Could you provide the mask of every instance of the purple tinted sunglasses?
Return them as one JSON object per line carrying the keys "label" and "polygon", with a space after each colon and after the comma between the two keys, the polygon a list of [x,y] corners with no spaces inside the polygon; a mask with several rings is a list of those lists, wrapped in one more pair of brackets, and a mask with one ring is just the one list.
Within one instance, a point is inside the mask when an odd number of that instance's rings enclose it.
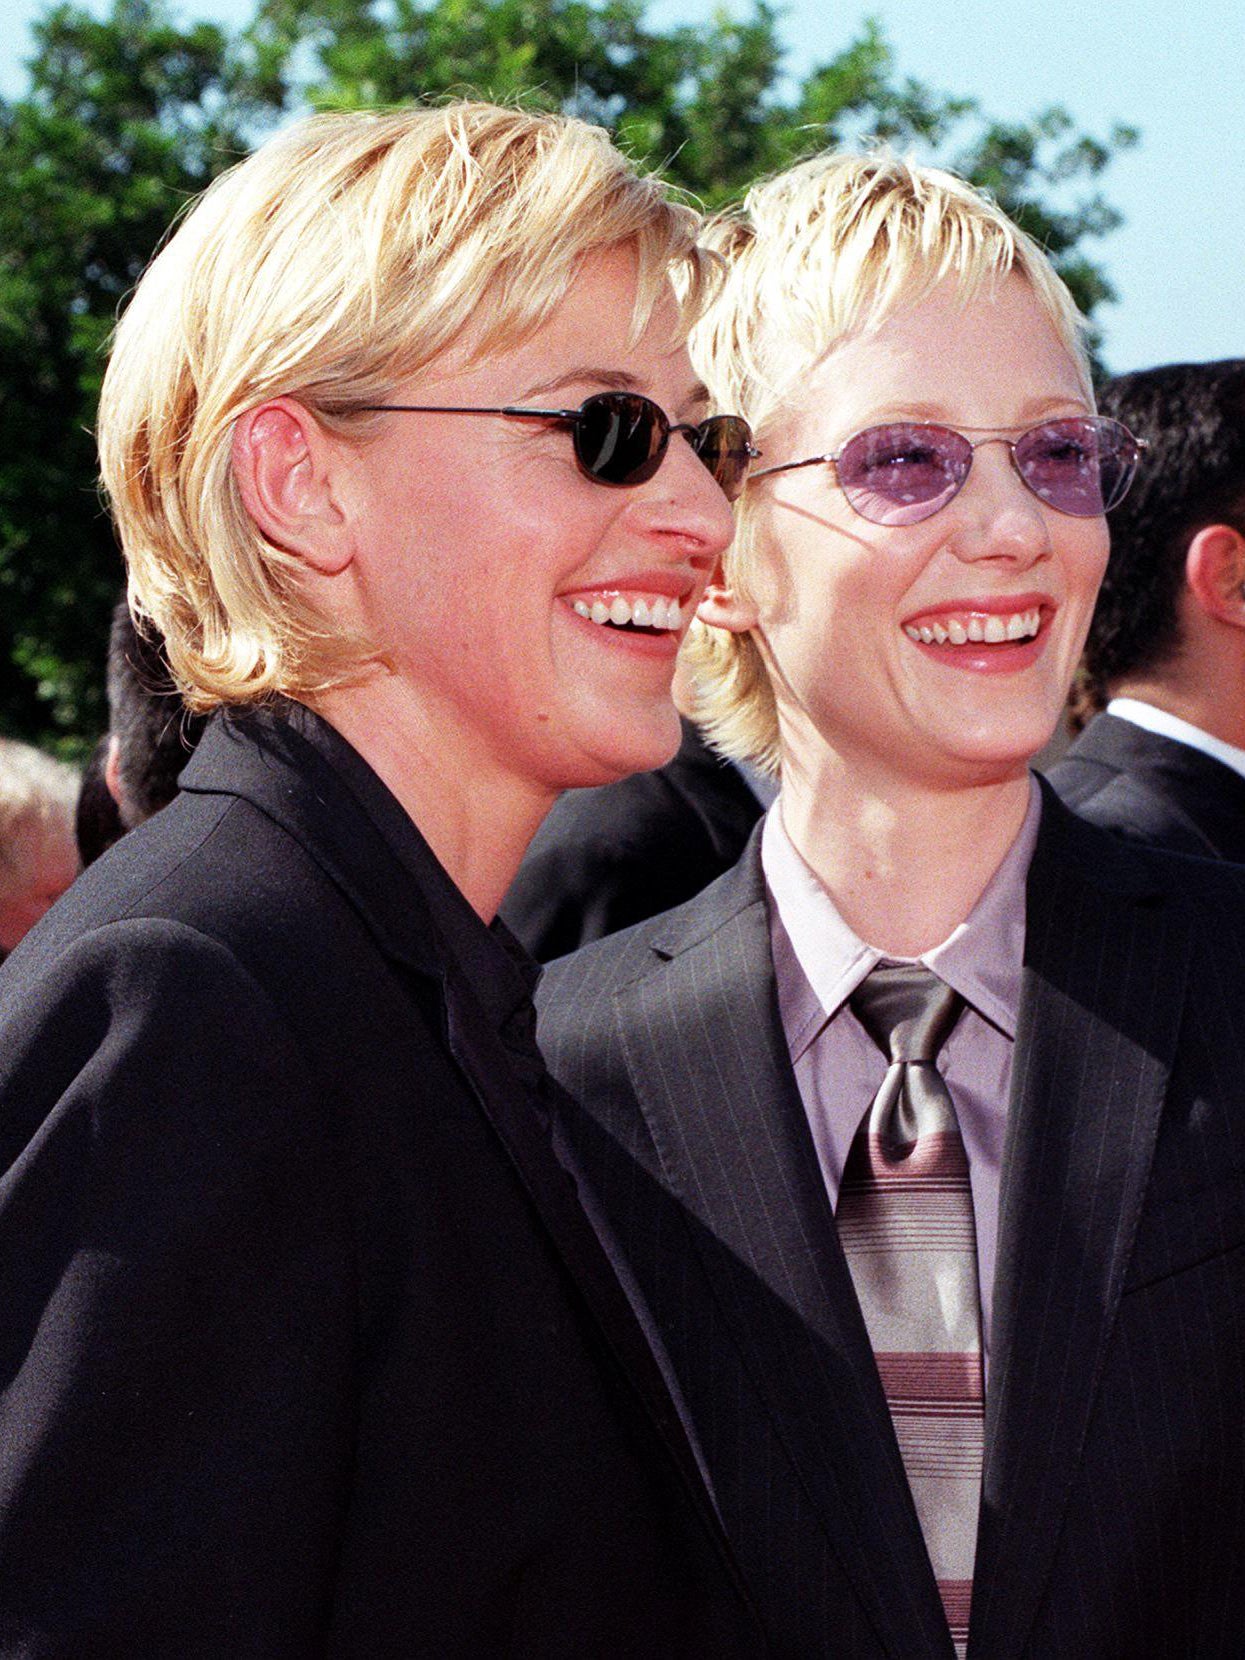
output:
{"label": "purple tinted sunglasses", "polygon": [[931,517],[953,500],[968,479],[975,450],[989,443],[1005,443],[1020,479],[1033,494],[1058,512],[1084,518],[1100,516],[1118,504],[1130,488],[1144,444],[1121,423],[1102,417],[1069,417],[1040,423],[1014,439],[994,435],[974,442],[953,429],[936,424],[897,422],[870,428],[850,438],[836,455],[825,454],[754,471],[749,482],[777,473],[820,464],[834,465],[838,484],[853,510],[874,524],[893,526],[917,523]]}

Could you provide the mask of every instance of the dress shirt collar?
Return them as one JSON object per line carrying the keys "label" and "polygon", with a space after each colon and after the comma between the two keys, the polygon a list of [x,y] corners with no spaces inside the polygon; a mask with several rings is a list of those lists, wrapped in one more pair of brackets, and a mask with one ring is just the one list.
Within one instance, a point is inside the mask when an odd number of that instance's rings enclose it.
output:
{"label": "dress shirt collar", "polygon": [[[885,954],[860,940],[840,915],[832,899],[790,841],[781,818],[781,795],[766,817],[762,834],[762,863],[770,906],[774,963],[784,1026],[793,1062],[799,1059],[828,1021]],[[1019,833],[970,914],[942,943],[916,958],[936,973],[985,1019],[1014,1040],[1020,999],[1024,944],[1026,879],[1036,840],[1041,810],[1040,789],[1031,775],[1029,805]]]}
{"label": "dress shirt collar", "polygon": [[1245,750],[1215,737],[1183,719],[1142,700],[1128,697],[1110,699],[1105,712],[1160,736],[1183,743],[1224,764],[1241,776],[1245,778]]}

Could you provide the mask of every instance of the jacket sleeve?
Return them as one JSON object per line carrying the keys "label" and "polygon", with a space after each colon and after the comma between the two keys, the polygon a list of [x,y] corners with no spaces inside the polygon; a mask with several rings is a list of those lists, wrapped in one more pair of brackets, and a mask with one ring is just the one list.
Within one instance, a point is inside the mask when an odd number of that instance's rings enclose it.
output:
{"label": "jacket sleeve", "polygon": [[347,1234],[333,1180],[333,1133],[299,1052],[255,981],[223,946],[181,925],[147,920],[117,922],[81,937],[52,963],[8,964],[0,1004],[0,1274],[6,1309],[0,1325],[0,1654],[7,1660],[157,1660],[314,1654],[328,1611],[308,1604],[307,1585],[331,1585],[331,1550],[348,1480],[353,1303]]}

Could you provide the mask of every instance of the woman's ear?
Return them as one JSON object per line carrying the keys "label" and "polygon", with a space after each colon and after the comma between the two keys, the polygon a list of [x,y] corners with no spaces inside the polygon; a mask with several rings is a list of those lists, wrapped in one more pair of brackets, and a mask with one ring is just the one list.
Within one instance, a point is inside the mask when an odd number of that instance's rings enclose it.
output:
{"label": "woman's ear", "polygon": [[719,563],[698,607],[697,614],[700,621],[735,633],[747,632],[756,626],[758,619],[758,610],[755,602],[745,598],[738,589],[727,581],[723,566]]}
{"label": "woman's ear", "polygon": [[1192,538],[1186,559],[1186,581],[1195,601],[1205,613],[1234,627],[1245,627],[1245,536],[1231,526],[1220,523],[1204,527]]}
{"label": "woman's ear", "polygon": [[281,397],[269,400],[240,416],[235,423],[231,456],[233,472],[246,511],[267,540],[293,554],[321,574],[332,575],[346,568],[353,556],[353,544],[336,493],[339,447],[306,407],[293,398]]}

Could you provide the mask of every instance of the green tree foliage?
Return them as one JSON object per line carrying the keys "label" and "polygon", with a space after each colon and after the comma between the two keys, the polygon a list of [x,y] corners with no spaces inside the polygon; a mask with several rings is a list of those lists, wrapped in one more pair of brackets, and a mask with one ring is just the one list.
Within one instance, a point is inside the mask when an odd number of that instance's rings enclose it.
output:
{"label": "green tree foliage", "polygon": [[0,106],[0,509],[0,730],[33,737],[86,736],[104,726],[101,654],[122,568],[97,492],[92,428],[107,339],[120,304],[178,209],[245,149],[250,130],[284,103],[284,82],[262,74],[262,55],[251,49],[247,65],[219,28],[201,23],[183,30],[144,0],[121,0],[105,22],[69,6],[56,7],[39,25],[28,96]]}
{"label": "green tree foliage", "polygon": [[643,0],[259,0],[252,24],[234,34],[205,23],[180,24],[162,0],[116,0],[104,19],[71,4],[57,5],[37,24],[28,91],[0,109],[0,730],[70,747],[103,728],[102,655],[110,604],[121,582],[121,563],[96,490],[91,430],[108,335],[125,296],[180,208],[276,123],[302,107],[354,108],[468,93],[566,110],[610,126],[629,150],[711,207],[735,199],[752,179],[823,147],[875,136],[948,162],[983,184],[1049,248],[1087,312],[1111,296],[1110,284],[1086,247],[1119,221],[1096,187],[1113,154],[1136,138],[1121,126],[1101,141],[1077,132],[1067,112],[1051,109],[1020,125],[991,121],[972,98],[946,95],[897,76],[890,48],[875,21],[797,87],[784,79],[780,13],[764,0],[737,16],[720,12],[707,24],[656,28]]}

